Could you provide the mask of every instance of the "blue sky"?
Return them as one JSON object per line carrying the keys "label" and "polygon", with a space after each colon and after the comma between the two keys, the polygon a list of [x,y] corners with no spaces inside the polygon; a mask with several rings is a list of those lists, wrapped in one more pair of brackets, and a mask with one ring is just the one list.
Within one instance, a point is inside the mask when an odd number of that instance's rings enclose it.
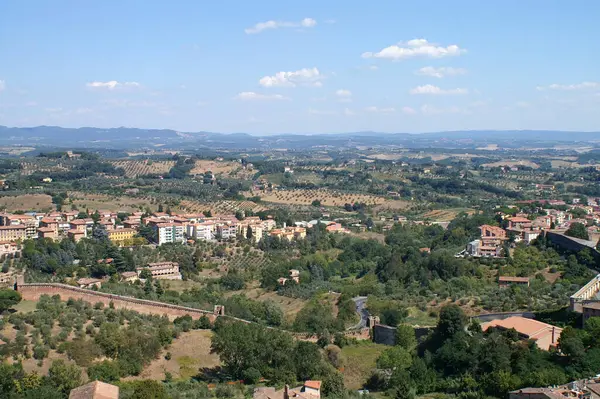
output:
{"label": "blue sky", "polygon": [[0,125],[17,126],[45,125],[115,127],[169,128],[184,131],[248,132],[258,134],[372,131],[409,132],[473,129],[523,129],[600,130],[600,53],[598,21],[600,2],[593,0],[570,2],[555,0],[354,1],[304,1],[102,0],[31,0],[0,2]]}

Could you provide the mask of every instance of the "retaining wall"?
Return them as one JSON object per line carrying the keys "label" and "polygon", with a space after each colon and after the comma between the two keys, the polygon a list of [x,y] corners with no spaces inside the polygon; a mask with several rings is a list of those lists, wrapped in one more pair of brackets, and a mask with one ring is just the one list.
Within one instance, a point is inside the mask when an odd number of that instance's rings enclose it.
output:
{"label": "retaining wall", "polygon": [[25,300],[38,300],[43,295],[58,295],[64,300],[71,298],[78,300],[82,300],[94,304],[101,301],[106,307],[112,302],[116,309],[127,309],[136,311],[144,314],[167,315],[171,321],[180,316],[189,315],[194,319],[198,319],[202,316],[207,316],[213,323],[217,316],[212,312],[198,309],[158,302],[117,295],[93,291],[56,283],[32,283],[18,285],[17,289]]}

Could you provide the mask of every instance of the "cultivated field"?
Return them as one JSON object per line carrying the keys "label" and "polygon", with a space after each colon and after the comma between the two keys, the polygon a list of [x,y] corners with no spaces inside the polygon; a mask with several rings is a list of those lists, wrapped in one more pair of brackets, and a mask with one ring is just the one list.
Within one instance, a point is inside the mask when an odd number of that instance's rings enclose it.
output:
{"label": "cultivated field", "polygon": [[276,203],[296,205],[310,205],[315,200],[319,200],[323,206],[343,206],[347,203],[365,203],[368,205],[379,205],[385,202],[384,198],[368,194],[352,193],[347,193],[333,190],[321,189],[316,189],[306,190],[297,189],[293,190],[284,190],[264,193],[260,191],[252,192],[252,195],[259,195],[263,201]]}
{"label": "cultivated field", "polygon": [[14,196],[6,195],[0,196],[0,209],[4,209],[9,212],[20,211],[41,211],[55,209],[50,196],[45,194],[29,194]]}
{"label": "cultivated field", "polygon": [[142,160],[120,160],[110,162],[116,167],[125,169],[126,177],[133,178],[145,175],[163,175],[168,173],[171,168],[175,165],[175,161],[166,160],[164,161]]}
{"label": "cultivated field", "polygon": [[140,207],[144,208],[149,207],[154,210],[157,207],[153,206],[152,207],[149,199],[120,196],[113,196],[101,194],[93,194],[78,192],[69,192],[68,194],[72,204],[76,205],[79,210],[85,208],[93,210],[97,209],[115,211],[131,212],[140,210]]}
{"label": "cultivated field", "polygon": [[208,171],[212,172],[215,176],[222,175],[227,175],[231,177],[245,178],[249,178],[256,172],[243,169],[240,163],[231,161],[197,160],[193,168],[189,173],[193,175],[201,175]]}
{"label": "cultivated field", "polygon": [[428,212],[422,216],[423,218],[438,222],[449,222],[456,218],[457,215],[462,212],[466,212],[468,214],[473,214],[474,211],[472,209],[464,208],[452,208],[454,209],[435,210]]}
{"label": "cultivated field", "polygon": [[183,212],[190,213],[201,213],[205,211],[211,211],[212,215],[221,214],[233,214],[237,211],[249,211],[258,212],[265,209],[265,208],[251,201],[240,201],[226,200],[209,203],[202,203],[197,201],[187,200],[182,200],[177,208]]}
{"label": "cultivated field", "polygon": [[63,162],[53,163],[52,161],[40,160],[34,160],[36,161],[21,162],[21,174],[26,176],[34,173],[35,172],[63,172],[68,170],[69,168],[61,163]]}

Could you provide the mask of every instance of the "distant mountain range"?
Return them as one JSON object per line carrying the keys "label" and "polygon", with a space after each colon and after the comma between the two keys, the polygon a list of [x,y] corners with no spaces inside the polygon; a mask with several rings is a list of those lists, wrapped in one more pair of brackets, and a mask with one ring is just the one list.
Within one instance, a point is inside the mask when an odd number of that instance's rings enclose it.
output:
{"label": "distant mountain range", "polygon": [[415,134],[401,133],[357,132],[334,134],[286,134],[262,136],[239,133],[228,134],[208,132],[181,132],[165,129],[142,129],[121,127],[106,129],[89,127],[77,128],[66,128],[51,126],[20,128],[0,126],[0,145],[26,145],[39,147],[100,148],[150,148],[158,146],[172,148],[251,149],[285,148],[292,149],[301,149],[330,146],[336,148],[363,146],[395,146],[415,148],[475,148],[491,144],[497,144],[504,148],[517,148],[526,145],[551,146],[560,143],[600,143],[600,132],[536,131],[504,131],[484,130],[439,132]]}

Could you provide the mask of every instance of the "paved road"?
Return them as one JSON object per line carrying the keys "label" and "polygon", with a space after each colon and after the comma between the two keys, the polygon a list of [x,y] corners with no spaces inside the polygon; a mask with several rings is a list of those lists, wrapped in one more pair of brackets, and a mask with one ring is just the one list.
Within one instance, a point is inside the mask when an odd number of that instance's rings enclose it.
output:
{"label": "paved road", "polygon": [[359,296],[352,299],[354,301],[356,308],[356,312],[360,315],[361,319],[359,323],[347,329],[350,330],[356,330],[367,327],[368,317],[369,319],[369,313],[365,306],[366,305],[367,297],[365,296],[363,297]]}

